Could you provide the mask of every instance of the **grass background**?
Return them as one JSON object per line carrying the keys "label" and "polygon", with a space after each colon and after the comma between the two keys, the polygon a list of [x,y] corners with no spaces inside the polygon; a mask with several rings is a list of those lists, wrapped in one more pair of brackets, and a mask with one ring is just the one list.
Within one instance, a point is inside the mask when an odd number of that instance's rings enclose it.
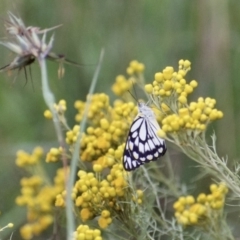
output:
{"label": "grass background", "polygon": [[[47,28],[60,24],[64,25],[55,31],[54,52],[64,54],[70,59],[82,64],[84,67],[65,66],[66,70],[65,76],[60,81],[57,76],[58,64],[49,62],[48,67],[50,83],[57,100],[66,99],[68,104],[67,114],[70,126],[74,124],[74,116],[76,112],[72,106],[76,99],[85,99],[93,74],[101,48],[105,47],[105,56],[96,91],[108,93],[114,99],[110,87],[118,74],[124,74],[129,61],[135,59],[146,64],[146,71],[145,75],[147,82],[152,82],[155,72],[160,71],[166,66],[173,66],[177,68],[179,59],[189,59],[192,63],[192,70],[187,76],[188,80],[197,79],[200,87],[190,96],[193,101],[200,96],[217,98],[217,108],[224,112],[224,118],[209,128],[209,133],[214,131],[217,135],[217,144],[220,156],[229,156],[229,161],[238,160],[240,152],[239,144],[240,138],[240,95],[240,2],[231,0],[201,0],[197,1],[185,0],[154,0],[150,1],[140,0],[107,0],[103,1],[91,0],[68,1],[60,0],[33,0],[29,1],[23,0],[13,1],[1,0],[0,5],[0,37],[6,35],[2,21],[7,18],[7,11],[11,11],[22,18],[27,26],[38,26],[42,28]],[[19,73],[15,83],[12,82],[17,72],[12,72],[11,77],[6,73],[1,73],[0,78],[0,207],[2,214],[0,218],[0,227],[9,221],[19,224],[25,220],[25,214],[23,210],[14,206],[14,199],[19,193],[19,179],[24,175],[23,171],[15,167],[15,154],[18,149],[22,149],[30,151],[37,145],[44,146],[47,151],[50,147],[57,146],[56,137],[52,123],[47,121],[43,117],[43,112],[46,108],[42,97],[41,88],[40,73],[37,62],[31,67],[33,86],[29,80],[25,87],[26,80],[23,71]],[[181,167],[178,173],[182,182],[189,182],[196,172],[192,167],[193,163],[183,157],[173,156],[174,161],[181,161]],[[14,56],[2,46],[0,46],[0,66],[6,65]]]}

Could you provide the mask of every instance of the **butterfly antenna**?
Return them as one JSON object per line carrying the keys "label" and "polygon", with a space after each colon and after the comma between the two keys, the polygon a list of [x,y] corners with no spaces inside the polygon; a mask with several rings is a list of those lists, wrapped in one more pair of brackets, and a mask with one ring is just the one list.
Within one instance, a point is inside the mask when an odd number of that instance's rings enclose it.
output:
{"label": "butterfly antenna", "polygon": [[131,90],[128,90],[129,93],[136,102],[138,102],[134,95],[129,91]]}
{"label": "butterfly antenna", "polygon": [[138,100],[137,92],[135,86],[134,87],[134,82],[132,80],[132,86],[134,93],[136,97],[136,98],[134,98],[137,102],[139,101],[135,99],[137,98]]}

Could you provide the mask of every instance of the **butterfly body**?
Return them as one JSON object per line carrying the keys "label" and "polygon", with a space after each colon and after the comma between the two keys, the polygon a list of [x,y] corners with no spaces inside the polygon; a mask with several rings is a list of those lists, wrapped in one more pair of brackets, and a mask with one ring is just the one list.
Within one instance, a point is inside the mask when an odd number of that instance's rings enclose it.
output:
{"label": "butterfly body", "polygon": [[138,103],[138,114],[134,120],[130,128],[126,143],[125,148],[123,155],[123,165],[125,170],[128,171],[134,170],[143,164],[148,162],[157,160],[160,157],[164,155],[167,149],[166,147],[165,140],[157,136],[157,133],[160,127],[156,120],[154,112],[147,105],[143,103]]}

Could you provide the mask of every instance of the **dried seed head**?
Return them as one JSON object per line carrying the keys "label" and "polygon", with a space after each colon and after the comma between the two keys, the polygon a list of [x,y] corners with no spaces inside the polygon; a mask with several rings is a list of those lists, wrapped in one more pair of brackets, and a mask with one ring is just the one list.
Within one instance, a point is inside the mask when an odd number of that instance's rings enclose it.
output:
{"label": "dried seed head", "polygon": [[23,68],[28,65],[32,63],[35,59],[40,57],[42,58],[46,58],[51,49],[53,45],[53,39],[54,41],[53,35],[47,44],[46,42],[46,33],[60,26],[56,26],[52,28],[40,30],[39,27],[30,26],[26,27],[21,19],[17,17],[10,12],[8,13],[9,19],[5,21],[5,26],[6,30],[11,37],[11,41],[0,42],[0,44],[4,46],[13,52],[17,55],[10,64],[0,69],[0,71],[3,71]]}
{"label": "dried seed head", "polygon": [[83,66],[73,61],[67,59],[61,54],[57,54],[50,52],[53,46],[54,36],[51,37],[48,43],[46,41],[46,36],[48,32],[54,30],[62,25],[58,25],[51,28],[41,30],[39,27],[33,26],[25,26],[22,20],[14,15],[10,12],[8,12],[9,19],[5,21],[4,25],[8,34],[10,35],[10,41],[0,42],[0,44],[4,46],[17,55],[12,62],[5,66],[0,68],[0,72],[13,70],[16,69],[20,70],[35,61],[35,59],[46,58],[52,61],[58,62],[60,64],[58,73],[61,78],[64,74],[64,70],[63,63],[79,66]]}

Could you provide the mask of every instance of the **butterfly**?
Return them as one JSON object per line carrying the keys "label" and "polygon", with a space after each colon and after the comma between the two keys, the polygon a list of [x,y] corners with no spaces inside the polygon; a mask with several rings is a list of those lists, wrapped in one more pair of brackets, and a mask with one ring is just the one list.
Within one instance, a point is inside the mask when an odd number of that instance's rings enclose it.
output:
{"label": "butterfly", "polygon": [[160,128],[159,124],[157,123],[155,115],[151,108],[144,103],[139,101],[138,106],[138,114],[134,120],[130,128],[126,142],[125,149],[123,155],[123,166],[126,171],[131,171],[137,168],[143,164],[148,162],[157,160],[160,157],[164,155],[167,149],[166,147],[165,140],[159,137],[158,137],[157,133]]}

